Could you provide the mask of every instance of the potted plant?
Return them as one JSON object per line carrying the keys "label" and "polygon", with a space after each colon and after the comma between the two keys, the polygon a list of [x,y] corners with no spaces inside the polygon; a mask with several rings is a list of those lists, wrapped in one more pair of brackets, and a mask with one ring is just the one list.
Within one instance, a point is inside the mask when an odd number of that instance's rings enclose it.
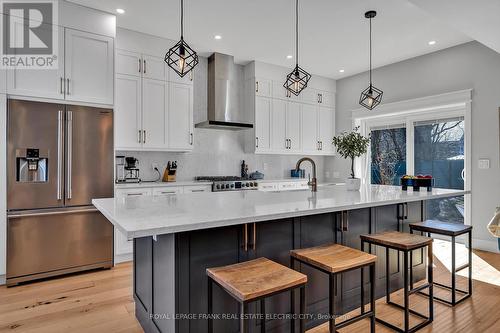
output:
{"label": "potted plant", "polygon": [[362,135],[358,132],[359,128],[360,127],[356,127],[352,132],[343,132],[338,136],[333,137],[333,143],[335,146],[339,155],[346,159],[351,159],[351,177],[346,180],[346,185],[348,190],[359,190],[361,183],[361,179],[355,177],[354,168],[354,159],[366,153],[367,151],[370,140],[371,139]]}

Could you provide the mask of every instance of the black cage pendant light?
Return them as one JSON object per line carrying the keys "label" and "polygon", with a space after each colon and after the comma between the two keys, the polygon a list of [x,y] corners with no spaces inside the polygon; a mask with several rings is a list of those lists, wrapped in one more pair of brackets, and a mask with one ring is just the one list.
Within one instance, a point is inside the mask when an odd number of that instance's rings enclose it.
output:
{"label": "black cage pendant light", "polygon": [[299,24],[298,17],[298,0],[296,0],[296,58],[295,56],[296,61],[296,65],[292,72],[287,75],[286,80],[283,86],[292,93],[297,96],[301,93],[302,90],[306,88],[309,81],[311,77],[311,75],[301,68],[298,64],[298,52],[299,54],[298,37]]}
{"label": "black cage pendant light", "polygon": [[369,79],[370,77],[369,85],[366,89],[362,91],[359,102],[361,105],[370,110],[374,109],[378,105],[382,102],[383,91],[373,86],[372,81],[372,18],[376,17],[377,12],[372,10],[365,13],[365,18],[368,18],[370,22],[370,56]]}
{"label": "black cage pendant light", "polygon": [[176,43],[173,47],[169,49],[165,56],[165,61],[180,77],[184,77],[188,73],[197,65],[199,61],[197,53],[184,41],[183,36],[183,0],[180,1],[181,9],[181,36],[180,41]]}

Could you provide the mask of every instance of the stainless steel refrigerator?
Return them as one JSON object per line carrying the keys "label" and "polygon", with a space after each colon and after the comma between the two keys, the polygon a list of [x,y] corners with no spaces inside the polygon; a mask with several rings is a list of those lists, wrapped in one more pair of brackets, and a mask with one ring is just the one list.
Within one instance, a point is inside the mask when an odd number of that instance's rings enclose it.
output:
{"label": "stainless steel refrigerator", "polygon": [[13,285],[26,281],[89,269],[111,267],[113,263],[113,228],[107,219],[91,205],[92,198],[113,197],[113,112],[109,109],[15,100],[8,100],[7,159],[7,285]]}

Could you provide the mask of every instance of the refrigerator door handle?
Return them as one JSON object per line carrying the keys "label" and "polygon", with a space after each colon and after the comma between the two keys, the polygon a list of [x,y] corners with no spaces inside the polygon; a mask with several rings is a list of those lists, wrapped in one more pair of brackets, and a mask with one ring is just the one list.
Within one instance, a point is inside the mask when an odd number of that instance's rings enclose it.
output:
{"label": "refrigerator door handle", "polygon": [[67,173],[66,171],[67,177],[66,185],[67,187],[67,199],[72,199],[72,150],[73,140],[72,136],[73,126],[73,116],[72,118],[73,112],[71,111],[67,111],[67,129],[66,133],[67,139]]}
{"label": "refrigerator door handle", "polygon": [[57,145],[57,200],[62,200],[62,192],[63,162],[63,139],[62,135],[63,127],[63,111],[59,110],[58,113],[58,122]]}

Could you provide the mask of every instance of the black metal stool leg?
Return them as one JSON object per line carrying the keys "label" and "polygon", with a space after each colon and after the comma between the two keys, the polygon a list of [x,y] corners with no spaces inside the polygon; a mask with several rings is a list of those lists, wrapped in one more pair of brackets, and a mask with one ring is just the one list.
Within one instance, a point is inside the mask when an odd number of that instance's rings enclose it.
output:
{"label": "black metal stool leg", "polygon": [[386,259],[386,302],[389,303],[390,301],[390,265],[389,248],[386,247],[385,255]]}
{"label": "black metal stool leg", "polygon": [[336,279],[334,274],[330,274],[329,277],[329,313],[330,317],[329,322],[329,332],[334,333],[336,332],[335,319],[335,285],[336,285],[335,281]]}
{"label": "black metal stool leg", "polygon": [[404,271],[403,271],[404,289],[404,331],[408,333],[409,327],[409,313],[410,315],[409,306],[409,287],[408,266],[408,259],[409,253],[408,251],[404,251]]}
{"label": "black metal stool leg", "polygon": [[261,333],[265,333],[266,331],[266,320],[265,303],[265,298],[264,298],[260,300],[261,314]]}
{"label": "black metal stool leg", "polygon": [[[360,288],[361,296],[361,314],[364,314],[365,312],[365,304],[364,285],[364,271],[363,267],[360,269],[361,273],[361,284]],[[364,244],[362,241],[361,246],[361,251],[364,251]]]}
{"label": "black metal stool leg", "polygon": [[300,316],[299,322],[300,330],[299,332],[301,333],[305,333],[305,314],[306,310],[305,293],[305,286],[304,286],[300,288],[300,312],[299,316]]}
{"label": "black metal stool leg", "polygon": [[452,236],[452,241],[451,248],[452,256],[451,261],[452,259],[451,268],[451,280],[452,278],[451,285],[452,292],[451,297],[451,302],[454,307],[456,304],[456,241],[455,236]]}
{"label": "black metal stool leg", "polygon": [[468,257],[468,261],[469,265],[468,270],[469,278],[468,283],[468,287],[469,295],[472,295],[472,233],[473,232],[469,231],[468,236],[468,242],[469,248]]}
{"label": "black metal stool leg", "polygon": [[428,278],[429,288],[428,286],[429,294],[429,321],[432,322],[433,320],[434,309],[433,306],[433,246],[431,242],[427,247],[428,255]]}
{"label": "black metal stool leg", "polygon": [[370,319],[370,331],[371,333],[375,333],[375,283],[376,279],[375,274],[375,264],[371,264],[369,269],[370,281],[370,303],[372,315]]}
{"label": "black metal stool leg", "polygon": [[[410,251],[410,264],[409,271],[410,289],[413,289],[414,286],[413,281],[413,251]],[[413,234],[413,230],[410,226],[410,234]]]}
{"label": "black metal stool leg", "polygon": [[[296,314],[297,314],[296,310],[295,293],[295,289],[291,289],[293,290],[290,290],[290,299],[291,313]],[[295,333],[295,329],[296,325],[294,318],[291,318],[291,333]],[[291,257],[290,260],[290,268],[293,269],[294,269],[295,263],[295,261],[293,257]]]}
{"label": "black metal stool leg", "polygon": [[207,309],[208,317],[208,333],[213,333],[213,321],[212,317],[213,311],[213,305],[212,300],[213,296],[213,285],[212,281],[210,277],[208,277],[208,287],[207,291],[208,297],[207,295],[208,303],[208,311]]}
{"label": "black metal stool leg", "polygon": [[246,317],[247,313],[247,304],[243,302],[241,302],[240,305],[240,333],[247,333],[249,332],[248,321]]}

